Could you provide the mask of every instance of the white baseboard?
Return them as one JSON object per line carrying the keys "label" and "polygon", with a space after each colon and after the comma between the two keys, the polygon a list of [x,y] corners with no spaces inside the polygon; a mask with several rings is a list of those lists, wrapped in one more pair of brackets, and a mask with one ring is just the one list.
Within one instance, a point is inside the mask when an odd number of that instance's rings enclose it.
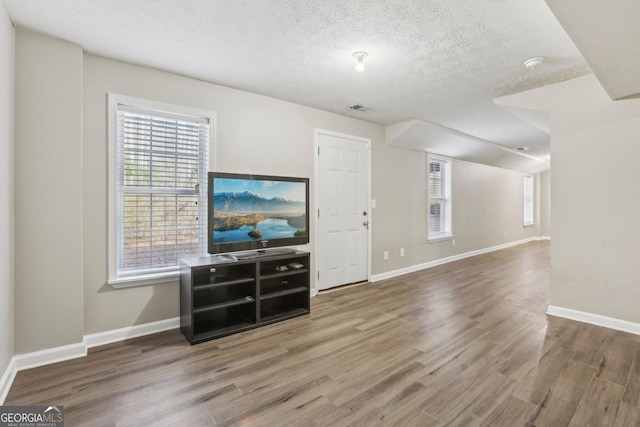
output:
{"label": "white baseboard", "polygon": [[546,314],[582,322],[630,333],[640,335],[640,324],[596,314],[557,306],[549,305]]}
{"label": "white baseboard", "polygon": [[372,276],[370,281],[373,282],[379,281],[430,268],[455,261],[475,256],[500,250],[534,241],[546,240],[546,237],[534,237],[525,239],[487,248],[468,252],[456,255],[450,257],[442,258],[424,263]]}
{"label": "white baseboard", "polygon": [[82,357],[87,356],[87,350],[83,343],[77,343],[39,351],[23,354],[13,356],[0,381],[0,405],[4,404],[6,398],[12,385],[16,375],[20,371]]}
{"label": "white baseboard", "polygon": [[77,343],[43,350],[14,356],[15,366],[16,371],[24,370],[51,364],[73,359],[83,357],[87,355],[87,350],[83,343]]}
{"label": "white baseboard", "polygon": [[137,337],[165,331],[179,327],[179,317],[163,320],[84,336],[83,342],[25,354],[13,356],[8,366],[0,379],[0,406],[4,403],[16,375],[19,371],[69,360],[86,356],[89,348]]}
{"label": "white baseboard", "polygon": [[10,361],[4,373],[0,379],[0,406],[3,405],[6,398],[8,394],[12,384],[15,378],[17,371],[15,367],[15,357],[10,360]]}
{"label": "white baseboard", "polygon": [[151,334],[173,329],[179,328],[180,324],[180,317],[174,318],[127,327],[84,336],[84,344],[87,349],[116,342]]}

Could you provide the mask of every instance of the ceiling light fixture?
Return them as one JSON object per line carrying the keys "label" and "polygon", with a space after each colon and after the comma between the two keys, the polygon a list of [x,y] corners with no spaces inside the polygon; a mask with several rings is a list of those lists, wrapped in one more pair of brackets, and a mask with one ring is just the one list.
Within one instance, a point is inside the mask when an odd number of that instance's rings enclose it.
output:
{"label": "ceiling light fixture", "polygon": [[544,57],[539,56],[541,57],[533,57],[528,59],[523,62],[523,64],[528,70],[532,70],[543,63],[544,59]]}
{"label": "ceiling light fixture", "polygon": [[353,54],[353,56],[357,61],[356,65],[356,69],[358,72],[362,72],[364,70],[365,66],[363,62],[363,61],[368,55],[368,53],[363,51],[358,51]]}

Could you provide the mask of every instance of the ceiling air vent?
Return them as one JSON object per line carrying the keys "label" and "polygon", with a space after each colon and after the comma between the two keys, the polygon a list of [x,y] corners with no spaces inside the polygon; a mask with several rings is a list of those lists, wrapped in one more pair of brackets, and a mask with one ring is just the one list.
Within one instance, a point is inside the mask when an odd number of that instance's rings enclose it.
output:
{"label": "ceiling air vent", "polygon": [[358,104],[353,104],[355,105],[351,105],[348,107],[349,109],[361,112],[366,112],[371,111],[371,108]]}

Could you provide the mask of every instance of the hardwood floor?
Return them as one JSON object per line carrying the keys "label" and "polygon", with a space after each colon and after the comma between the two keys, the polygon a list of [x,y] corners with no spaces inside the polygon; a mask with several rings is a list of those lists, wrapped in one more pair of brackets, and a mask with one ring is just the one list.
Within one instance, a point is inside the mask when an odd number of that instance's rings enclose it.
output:
{"label": "hardwood floor", "polygon": [[176,330],[93,349],[87,357],[18,373],[5,405],[64,405],[67,426],[193,426],[216,425],[263,426],[341,426],[345,425],[458,426],[640,426],[640,340],[638,336],[544,315],[548,303],[549,243],[535,242],[383,281],[326,293],[312,299],[311,315],[192,346]]}

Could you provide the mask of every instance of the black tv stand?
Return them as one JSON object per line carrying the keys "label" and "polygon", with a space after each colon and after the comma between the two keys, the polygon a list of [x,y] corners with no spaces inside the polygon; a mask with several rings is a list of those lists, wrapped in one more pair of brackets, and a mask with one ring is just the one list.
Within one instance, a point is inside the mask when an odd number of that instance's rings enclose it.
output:
{"label": "black tv stand", "polygon": [[191,344],[208,340],[277,322],[310,313],[310,253],[289,249],[273,251],[268,250],[249,259],[243,259],[234,254],[236,260],[225,257],[204,257],[183,259],[180,268],[180,329]]}

